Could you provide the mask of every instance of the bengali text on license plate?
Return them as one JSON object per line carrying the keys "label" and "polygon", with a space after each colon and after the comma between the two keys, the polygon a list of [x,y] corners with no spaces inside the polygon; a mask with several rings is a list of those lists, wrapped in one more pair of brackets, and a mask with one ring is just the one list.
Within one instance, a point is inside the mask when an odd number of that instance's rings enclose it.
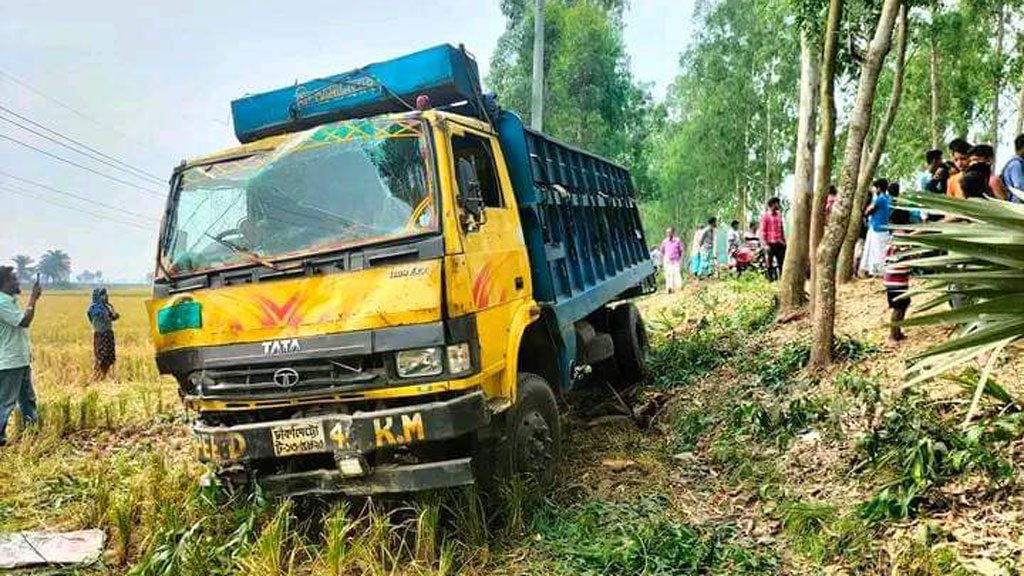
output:
{"label": "bengali text on license plate", "polygon": [[319,422],[312,422],[278,426],[272,429],[272,438],[274,453],[278,456],[284,456],[322,451],[326,450],[323,429]]}

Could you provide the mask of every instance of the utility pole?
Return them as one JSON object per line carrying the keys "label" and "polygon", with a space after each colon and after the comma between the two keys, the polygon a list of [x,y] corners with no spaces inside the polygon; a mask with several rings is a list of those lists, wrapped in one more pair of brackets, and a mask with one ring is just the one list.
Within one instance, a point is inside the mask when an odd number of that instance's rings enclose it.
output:
{"label": "utility pole", "polygon": [[531,103],[531,128],[538,131],[542,131],[543,113],[544,81],[545,5],[543,0],[535,0],[535,16],[533,58],[532,92]]}

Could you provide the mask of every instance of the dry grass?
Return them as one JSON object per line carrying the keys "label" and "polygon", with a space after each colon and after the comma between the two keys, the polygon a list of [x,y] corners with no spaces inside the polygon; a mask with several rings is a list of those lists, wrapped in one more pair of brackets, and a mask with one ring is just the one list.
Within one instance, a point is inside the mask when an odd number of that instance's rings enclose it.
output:
{"label": "dry grass", "polygon": [[[497,522],[487,519],[473,493],[431,494],[394,500],[312,503],[268,502],[255,496],[226,499],[198,486],[202,469],[193,462],[188,449],[188,427],[173,382],[155,373],[141,292],[114,292],[111,299],[123,316],[118,325],[118,364],[111,380],[91,382],[92,346],[85,293],[45,293],[32,332],[36,386],[45,419],[38,429],[9,428],[12,444],[0,452],[0,530],[104,528],[109,546],[97,574],[398,574],[576,574],[549,538],[573,542],[573,527],[564,525],[598,510],[638,523],[632,507],[650,497],[663,498],[654,526],[671,531],[728,529],[731,559],[701,571],[627,571],[621,573],[755,573],[820,574],[824,552],[815,548],[815,528],[845,514],[871,494],[877,481],[849,473],[856,442],[877,416],[870,403],[859,404],[837,382],[840,372],[878,383],[882,397],[899,385],[906,358],[943,336],[924,329],[912,330],[906,346],[885,349],[885,299],[876,282],[857,282],[840,290],[839,333],[882,348],[880,352],[787,389],[782,397],[759,391],[739,402],[787,402],[796,397],[821,397],[830,416],[819,439],[796,439],[777,445],[760,441],[725,443],[712,441],[729,430],[702,422],[700,415],[716,409],[738,389],[749,389],[753,363],[778,364],[787,346],[808,336],[809,319],[768,328],[746,345],[745,353],[689,375],[687,383],[670,390],[643,389],[624,396],[629,405],[643,404],[659,394],[669,398],[646,429],[622,420],[590,426],[596,416],[617,413],[619,402],[609,393],[596,393],[571,406],[565,419],[566,457],[558,485],[543,505],[547,526],[529,518],[521,491],[510,490]],[[829,573],[876,574],[898,567],[902,573],[938,574],[920,563],[943,565],[934,555],[949,549],[969,564],[994,557],[1000,564],[1022,558],[1024,495],[988,494],[966,478],[946,488],[960,503],[955,513],[904,523],[878,534],[879,546],[858,565],[848,561],[828,567]],[[767,291],[721,282],[687,284],[679,294],[647,297],[640,304],[653,332],[682,340],[714,327],[711,316],[743,316],[756,298],[763,308]],[[922,526],[932,526],[944,539],[940,552],[914,544]],[[626,544],[617,540],[589,545],[587,553],[618,559]],[[1006,363],[999,380],[1018,392],[1017,361]],[[680,440],[680,414],[692,414],[695,439]],[[936,388],[939,398],[956,398],[954,387]],[[758,569],[729,567],[740,556]],[[633,461],[629,467],[611,469],[605,461]],[[657,548],[663,536],[645,540],[636,541]],[[684,548],[662,550],[668,558]]]}

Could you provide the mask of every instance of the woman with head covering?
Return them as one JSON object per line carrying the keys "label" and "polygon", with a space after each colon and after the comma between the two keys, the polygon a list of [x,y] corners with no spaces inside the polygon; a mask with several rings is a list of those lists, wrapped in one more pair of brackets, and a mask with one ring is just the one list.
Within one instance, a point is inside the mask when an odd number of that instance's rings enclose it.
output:
{"label": "woman with head covering", "polygon": [[115,339],[112,324],[119,316],[110,303],[106,288],[95,288],[92,294],[92,303],[86,313],[94,331],[94,379],[105,378],[116,359]]}

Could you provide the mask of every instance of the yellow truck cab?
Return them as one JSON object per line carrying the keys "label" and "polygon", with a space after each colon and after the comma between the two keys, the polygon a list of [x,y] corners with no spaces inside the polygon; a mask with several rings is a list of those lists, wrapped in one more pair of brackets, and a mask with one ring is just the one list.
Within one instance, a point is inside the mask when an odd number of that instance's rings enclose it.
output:
{"label": "yellow truck cab", "polygon": [[548,482],[558,458],[561,437],[556,398],[597,364],[613,364],[625,378],[642,379],[647,345],[642,319],[627,298],[651,290],[653,272],[627,170],[532,131],[481,93],[475,63],[464,49],[443,45],[350,72],[236,100],[231,106],[241,146],[185,162],[175,169],[160,237],[153,294],[148,307],[159,370],[176,378],[193,422],[196,455],[231,483],[258,482],[272,494],[345,493],[355,495],[410,491],[491,481],[498,475],[527,474]]}

